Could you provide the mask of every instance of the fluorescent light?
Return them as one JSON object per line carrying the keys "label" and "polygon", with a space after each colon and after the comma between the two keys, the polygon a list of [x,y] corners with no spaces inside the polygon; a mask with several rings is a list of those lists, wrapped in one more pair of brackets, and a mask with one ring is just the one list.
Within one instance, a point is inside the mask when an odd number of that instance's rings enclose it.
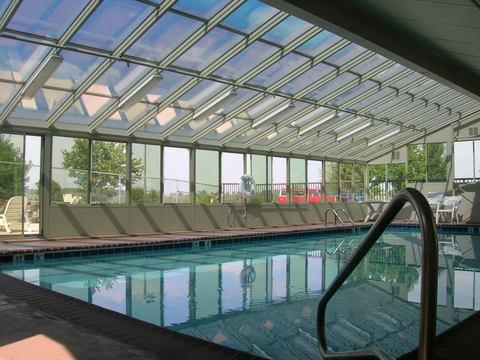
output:
{"label": "fluorescent light", "polygon": [[153,89],[158,86],[158,85],[162,79],[161,75],[155,74],[148,78],[143,83],[139,85],[131,92],[120,101],[118,107],[123,110],[127,110],[135,104],[139,102],[143,98]]}
{"label": "fluorescent light", "polygon": [[281,106],[264,115],[260,116],[259,118],[255,119],[253,123],[252,128],[258,127],[261,124],[273,117],[277,115],[285,110],[290,107],[294,107],[295,106],[290,103],[286,103]]}
{"label": "fluorescent light", "polygon": [[227,92],[223,94],[205,106],[194,113],[193,118],[193,119],[197,119],[200,115],[202,118],[206,118],[214,114],[223,107],[224,107],[225,103],[231,100],[231,98],[237,95],[237,91],[230,91],[232,92]]}
{"label": "fluorescent light", "polygon": [[392,131],[385,134],[375,139],[369,140],[368,139],[367,146],[371,146],[380,142],[384,140],[401,132],[403,128],[399,127]]}
{"label": "fluorescent light", "polygon": [[278,135],[278,132],[276,131],[266,136],[266,138],[267,140],[271,140],[272,139]]}
{"label": "fluorescent light", "polygon": [[63,62],[63,57],[55,54],[56,55],[51,55],[49,59],[45,62],[43,67],[38,69],[36,73],[33,77],[31,81],[26,87],[23,93],[23,97],[30,99],[34,97],[37,92],[48,80],[51,76],[58,68]]}
{"label": "fluorescent light", "polygon": [[228,121],[217,127],[215,131],[219,134],[222,134],[233,127],[232,121]]}
{"label": "fluorescent light", "polygon": [[325,123],[335,117],[337,117],[337,114],[334,112],[327,114],[326,116],[311,122],[311,123],[304,127],[299,130],[299,135],[302,135]]}
{"label": "fluorescent light", "polygon": [[337,142],[349,137],[373,125],[373,121],[369,121],[351,129],[348,131],[340,135],[337,135],[336,140]]}

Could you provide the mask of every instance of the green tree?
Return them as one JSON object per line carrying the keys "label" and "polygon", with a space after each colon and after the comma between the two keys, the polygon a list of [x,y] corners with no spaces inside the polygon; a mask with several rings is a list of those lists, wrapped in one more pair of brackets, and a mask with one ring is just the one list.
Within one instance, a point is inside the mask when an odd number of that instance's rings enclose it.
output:
{"label": "green tree", "polygon": [[[119,186],[126,186],[126,177],[121,175],[126,174],[126,145],[122,143],[99,141],[95,141],[92,148],[92,193],[110,196],[116,192]],[[71,150],[63,150],[63,167],[69,169],[69,174],[80,188],[87,189],[89,178],[88,172],[77,170],[84,170],[89,168],[89,141],[85,139],[76,139]],[[131,166],[132,183],[136,181],[142,176],[143,170],[143,165],[139,159],[132,159]]]}
{"label": "green tree", "polygon": [[426,144],[416,144],[408,146],[408,161],[407,176],[408,180],[415,181],[426,181]]}
{"label": "green tree", "polygon": [[25,181],[28,181],[27,175],[30,169],[29,165],[25,166],[25,170],[23,164],[23,156],[22,151],[15,146],[6,135],[0,135],[0,199],[7,200],[13,196],[20,195],[22,194],[23,184],[23,171],[25,171]]}
{"label": "green tree", "polygon": [[447,175],[447,164],[446,143],[433,143],[427,145],[427,173],[428,181],[446,181]]}

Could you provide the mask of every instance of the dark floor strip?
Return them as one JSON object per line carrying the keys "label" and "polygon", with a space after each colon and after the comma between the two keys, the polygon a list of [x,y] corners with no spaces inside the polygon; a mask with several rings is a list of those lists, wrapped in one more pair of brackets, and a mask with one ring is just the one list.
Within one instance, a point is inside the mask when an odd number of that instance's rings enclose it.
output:
{"label": "dark floor strip", "polygon": [[26,303],[32,308],[42,311],[89,330],[158,355],[162,359],[195,359],[222,360],[226,359],[245,360],[255,360],[261,358],[245,353],[182,334],[117,313],[47,289],[41,288],[0,273],[0,293]]}

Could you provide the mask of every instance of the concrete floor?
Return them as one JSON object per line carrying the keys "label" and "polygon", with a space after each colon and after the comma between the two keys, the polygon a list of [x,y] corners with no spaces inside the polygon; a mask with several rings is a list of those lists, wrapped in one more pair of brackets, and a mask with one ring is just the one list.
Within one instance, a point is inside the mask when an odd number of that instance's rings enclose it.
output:
{"label": "concrete floor", "polygon": [[0,294],[0,359],[5,360],[44,360],[92,360],[96,359],[109,360],[130,360],[135,359],[152,360],[161,358],[148,352],[117,341],[75,325],[49,314],[29,307],[26,303],[17,301],[13,298]]}

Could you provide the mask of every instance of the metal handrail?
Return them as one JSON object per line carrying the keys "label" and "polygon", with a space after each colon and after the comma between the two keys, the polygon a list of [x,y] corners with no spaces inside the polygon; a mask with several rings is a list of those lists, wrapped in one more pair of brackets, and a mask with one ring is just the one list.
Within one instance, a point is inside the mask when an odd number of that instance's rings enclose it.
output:
{"label": "metal handrail", "polygon": [[383,360],[392,359],[390,355],[380,350],[370,349],[355,351],[331,353],[327,350],[325,328],[325,314],[327,305],[329,301],[352,273],[384,231],[407,202],[411,203],[417,215],[421,231],[423,246],[421,284],[420,321],[420,328],[418,354],[418,360],[425,360],[433,358],[433,345],[435,336],[436,322],[437,290],[437,269],[438,265],[437,238],[435,224],[431,208],[424,196],[417,189],[407,188],[400,191],[392,200],[369,231],[360,245],[350,260],[334,280],[320,300],[317,311],[317,332],[320,354],[323,359],[333,359],[337,360],[344,359],[379,359]]}
{"label": "metal handrail", "polygon": [[336,209],[337,213],[337,215],[340,210],[346,217],[350,223],[354,226],[355,226],[355,224],[353,220],[348,214],[345,209],[341,208],[337,208],[339,209]]}
{"label": "metal handrail", "polygon": [[345,225],[343,220],[340,217],[337,212],[334,208],[329,208],[327,209],[326,209],[324,217],[325,219],[325,225],[329,224],[328,223],[327,218],[328,214],[330,211],[333,212],[334,216],[334,224],[336,225],[337,218],[341,223],[343,227]]}

